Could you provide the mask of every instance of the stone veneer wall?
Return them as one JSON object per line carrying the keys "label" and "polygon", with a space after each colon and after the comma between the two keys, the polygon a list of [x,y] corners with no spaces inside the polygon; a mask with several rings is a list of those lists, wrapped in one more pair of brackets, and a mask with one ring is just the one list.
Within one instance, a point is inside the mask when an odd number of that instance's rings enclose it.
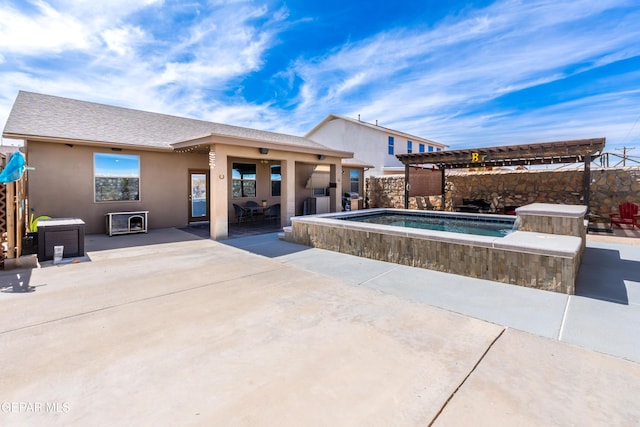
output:
{"label": "stone veneer wall", "polygon": [[[365,193],[369,201],[369,208],[396,208],[400,209],[404,208],[404,175],[387,175],[376,177],[367,177]],[[441,205],[441,196],[430,196],[429,198],[432,204],[439,208]],[[409,209],[418,209],[415,197],[410,197],[409,204]]]}
{"label": "stone veneer wall", "polygon": [[586,240],[587,228],[585,222],[586,206],[561,206],[553,204],[533,204],[517,210],[517,214],[518,230],[548,234],[553,234],[573,236],[581,239],[581,247],[579,252],[576,257],[575,270],[576,277],[586,245]]}
{"label": "stone veneer wall", "polygon": [[[447,205],[445,210],[452,210],[454,202],[458,203],[463,199],[483,199],[490,203],[496,212],[502,212],[505,206],[521,206],[537,202],[546,203],[576,205],[581,205],[583,170],[531,170],[529,171],[495,171],[473,172],[453,171],[447,172],[446,197]],[[607,220],[608,214],[617,210],[617,205],[627,201],[640,204],[640,167],[628,168],[591,169],[591,179],[590,210],[592,215]],[[367,195],[370,207],[404,208],[404,175],[394,175],[367,178]],[[430,196],[431,203],[440,207],[440,196]],[[415,197],[411,197],[409,208],[416,209]]]}

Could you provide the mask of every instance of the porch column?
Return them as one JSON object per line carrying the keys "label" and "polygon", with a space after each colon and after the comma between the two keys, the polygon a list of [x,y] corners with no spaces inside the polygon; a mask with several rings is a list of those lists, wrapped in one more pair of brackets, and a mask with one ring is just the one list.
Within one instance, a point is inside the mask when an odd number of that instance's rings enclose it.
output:
{"label": "porch column", "polygon": [[228,185],[227,166],[228,158],[227,154],[222,148],[215,145],[211,145],[209,154],[210,180],[209,196],[210,200],[210,229],[211,239],[217,240],[228,238]]}
{"label": "porch column", "polygon": [[330,200],[330,212],[340,212],[342,209],[342,168],[340,159],[338,159],[338,163],[332,163],[330,166],[330,188],[329,193],[331,197]]}
{"label": "porch column", "polygon": [[281,223],[282,227],[291,225],[290,217],[295,216],[295,206],[296,198],[295,196],[296,182],[295,178],[296,174],[295,160],[290,159],[288,160],[282,160],[281,165],[282,182],[281,189]]}

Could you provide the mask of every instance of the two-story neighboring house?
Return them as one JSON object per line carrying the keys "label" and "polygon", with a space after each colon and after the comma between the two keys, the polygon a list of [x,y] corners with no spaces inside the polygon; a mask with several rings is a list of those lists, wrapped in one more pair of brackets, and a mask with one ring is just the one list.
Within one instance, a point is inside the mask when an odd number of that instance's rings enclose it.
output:
{"label": "two-story neighboring house", "polygon": [[367,176],[404,173],[404,166],[395,156],[401,154],[442,151],[447,147],[446,145],[410,134],[343,116],[330,114],[309,132],[304,137],[332,148],[354,152],[354,157],[374,167],[366,171]]}

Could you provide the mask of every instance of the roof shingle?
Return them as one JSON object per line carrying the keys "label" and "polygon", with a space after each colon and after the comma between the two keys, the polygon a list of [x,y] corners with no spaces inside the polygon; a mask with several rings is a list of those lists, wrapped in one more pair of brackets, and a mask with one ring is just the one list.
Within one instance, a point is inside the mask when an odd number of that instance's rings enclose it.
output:
{"label": "roof shingle", "polygon": [[223,124],[96,103],[30,92],[20,91],[14,104],[3,132],[3,136],[9,138],[35,137],[119,144],[160,149],[172,149],[171,144],[194,139],[207,135],[215,135],[243,139],[249,139],[312,149],[335,151],[308,139],[296,136]]}

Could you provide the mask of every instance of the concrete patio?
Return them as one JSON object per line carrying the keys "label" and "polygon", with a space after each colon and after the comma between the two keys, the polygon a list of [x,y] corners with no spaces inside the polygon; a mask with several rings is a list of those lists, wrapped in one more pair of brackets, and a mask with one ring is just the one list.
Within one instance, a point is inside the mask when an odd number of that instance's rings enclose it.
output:
{"label": "concrete patio", "polygon": [[[640,248],[605,236],[590,237],[579,277],[578,295],[569,296],[364,259],[282,242],[274,233],[215,242],[181,230],[167,229],[133,236],[86,236],[87,259],[58,265],[47,262],[37,269],[0,272],[0,315],[1,353],[0,424],[5,425],[409,425],[639,425],[640,416]],[[33,292],[11,292],[29,286]]]}

